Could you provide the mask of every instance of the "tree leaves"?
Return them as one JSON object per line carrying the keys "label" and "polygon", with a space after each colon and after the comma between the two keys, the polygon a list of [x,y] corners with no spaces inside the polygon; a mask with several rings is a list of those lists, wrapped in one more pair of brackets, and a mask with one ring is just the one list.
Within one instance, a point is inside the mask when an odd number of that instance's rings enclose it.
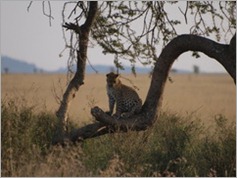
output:
{"label": "tree leaves", "polygon": [[[144,64],[148,64],[152,63],[153,59],[157,58],[157,48],[163,47],[175,37],[183,32],[178,31],[181,27],[189,29],[189,33],[204,36],[211,36],[215,38],[219,41],[224,36],[225,38],[229,34],[233,35],[235,31],[236,23],[235,17],[236,13],[236,2],[195,1],[181,2],[150,1],[146,2],[128,1],[108,1],[100,3],[96,21],[91,31],[91,36],[103,49],[104,54],[110,53],[115,55],[122,60],[129,60],[132,64],[138,62]],[[77,3],[72,12],[74,12],[79,8],[85,14],[87,14],[86,10],[88,5],[83,4],[83,10]],[[184,16],[184,19],[180,19],[180,15]],[[81,14],[81,17],[76,20],[84,18]],[[177,12],[173,11],[177,8]],[[178,14],[174,16],[175,13],[181,13]]]}

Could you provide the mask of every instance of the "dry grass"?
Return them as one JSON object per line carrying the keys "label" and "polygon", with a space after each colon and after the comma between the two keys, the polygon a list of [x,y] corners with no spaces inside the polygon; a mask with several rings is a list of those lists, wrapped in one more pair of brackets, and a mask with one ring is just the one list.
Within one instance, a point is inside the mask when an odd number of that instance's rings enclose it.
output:
{"label": "dry grass", "polygon": [[[168,82],[165,88],[162,110],[186,116],[193,113],[204,121],[208,123],[212,122],[213,116],[220,114],[224,115],[231,121],[235,121],[236,115],[236,91],[235,86],[231,78],[226,74],[210,75],[206,74],[198,75],[189,74],[185,75],[171,74],[172,79],[174,83]],[[55,99],[53,89],[55,88],[58,95],[62,95],[62,90],[64,90],[67,82],[65,74],[36,74],[32,75],[22,74],[11,74],[7,75],[2,75],[2,99],[21,97],[26,99],[29,105],[36,104],[39,111],[46,109],[53,112],[59,107]],[[106,95],[105,82],[105,75],[101,74],[88,74],[85,79],[85,84],[80,89],[75,99],[72,101],[69,114],[74,121],[81,123],[91,121],[90,108],[96,105],[100,106],[104,110],[108,110],[108,100]],[[150,83],[150,78],[146,74],[136,76],[128,75],[124,75],[124,77],[128,78],[139,88],[138,92],[144,102]],[[121,79],[123,83],[131,85],[127,80]]]}
{"label": "dry grass", "polygon": [[35,113],[36,107],[26,107],[24,101],[20,102],[12,101],[2,102],[1,111],[1,153],[1,176],[14,176],[18,177],[25,176],[55,176],[59,177],[64,176],[70,177],[91,176],[121,176],[125,177],[130,176],[136,177],[165,176],[191,177],[198,176],[229,176],[236,177],[236,132],[235,123],[227,123],[227,119],[222,116],[215,118],[212,131],[204,127],[203,123],[191,116],[186,118],[166,113],[160,113],[159,122],[155,123],[153,127],[141,132],[134,132],[109,134],[101,137],[86,140],[82,143],[74,144],[69,143],[63,147],[51,145],[51,140],[54,134],[57,118],[52,113],[46,112]]}

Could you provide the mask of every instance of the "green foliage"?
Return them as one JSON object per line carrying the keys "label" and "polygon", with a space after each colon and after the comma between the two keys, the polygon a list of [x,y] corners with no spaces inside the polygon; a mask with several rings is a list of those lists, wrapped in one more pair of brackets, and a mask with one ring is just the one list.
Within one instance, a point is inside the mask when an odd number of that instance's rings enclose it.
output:
{"label": "green foliage", "polygon": [[183,117],[173,114],[162,113],[153,127],[145,131],[139,132],[117,133],[86,140],[82,143],[73,145],[69,144],[64,147],[58,146],[51,146],[51,143],[56,123],[56,117],[52,114],[44,111],[36,112],[37,107],[31,107],[12,101],[2,101],[2,119],[1,132],[2,136],[1,145],[2,157],[1,161],[2,165],[2,176],[175,176],[235,176],[236,158],[236,142],[235,123],[230,124],[224,116],[220,115],[215,117],[211,129],[205,128],[201,121],[193,115]]}
{"label": "green foliage", "polygon": [[[175,37],[184,33],[193,34],[210,38],[215,39],[218,41],[222,40],[229,41],[231,37],[235,34],[236,28],[236,1],[148,1],[100,1],[98,4],[98,10],[95,22],[90,32],[92,38],[102,49],[104,54],[113,54],[114,56],[115,66],[121,68],[121,66],[116,62],[117,58],[131,62],[132,69],[132,73],[135,73],[135,63],[139,62],[144,65],[151,64],[158,58],[157,53]],[[63,22],[68,21],[74,21],[77,25],[83,23],[89,12],[89,3],[82,1],[78,2],[65,2],[62,12],[63,16]],[[70,50],[70,55],[73,60],[76,55],[77,50],[74,48],[77,47],[79,42],[77,37],[71,34],[70,45],[68,45],[66,41],[66,45]],[[195,51],[192,56],[198,57],[198,55]],[[69,7],[69,10],[65,7]]]}

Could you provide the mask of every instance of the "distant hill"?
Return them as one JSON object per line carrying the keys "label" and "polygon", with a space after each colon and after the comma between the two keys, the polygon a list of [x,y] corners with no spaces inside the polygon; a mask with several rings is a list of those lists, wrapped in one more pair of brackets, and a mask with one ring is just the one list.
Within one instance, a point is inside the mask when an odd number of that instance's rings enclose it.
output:
{"label": "distant hill", "polygon": [[[116,71],[116,68],[114,66],[100,65],[92,65],[94,66],[87,65],[86,68],[86,73],[108,73],[112,71]],[[142,67],[137,67],[136,70],[137,73],[148,73],[152,70],[151,69],[147,67],[148,68]],[[119,70],[123,73],[131,73],[131,67],[127,66],[124,66],[124,70]],[[52,72],[56,73],[65,73],[67,72],[67,68],[61,68],[55,71]],[[76,69],[75,65],[72,70],[75,71]]]}
{"label": "distant hill", "polygon": [[[37,73],[41,72],[48,73],[66,73],[67,71],[67,67],[58,69],[59,70],[51,71],[47,71],[39,68],[34,64],[30,64],[26,62],[16,59],[6,56],[1,56],[1,72],[4,73],[8,72],[9,73]],[[107,73],[111,71],[112,70],[116,70],[113,66],[101,65],[93,65],[93,67],[92,67],[88,65],[86,67],[86,73]],[[149,68],[141,67],[137,67],[136,70],[137,73],[148,73],[152,70]],[[124,73],[131,73],[131,67],[125,66],[124,67],[125,70],[121,71]],[[71,70],[75,71],[75,65],[74,68]]]}
{"label": "distant hill", "polygon": [[[47,71],[39,68],[34,64],[30,64],[26,62],[16,59],[6,56],[1,56],[1,73],[7,73],[5,72],[12,73],[66,73],[67,71],[67,67],[52,71]],[[117,71],[116,70],[114,66],[100,65],[93,65],[93,67],[92,67],[88,65],[86,67],[86,73],[107,73],[113,70],[113,71]],[[150,73],[151,69],[150,67],[136,67],[136,72],[139,73],[147,74]],[[131,67],[127,66],[124,66],[124,70],[119,71],[122,73],[131,73]],[[189,73],[188,71],[172,69],[173,72],[178,73]],[[74,65],[73,71],[75,71],[75,67]]]}
{"label": "distant hill", "polygon": [[42,69],[37,68],[34,64],[30,64],[26,62],[18,60],[15,59],[7,56],[1,56],[1,72],[4,73],[8,72],[9,73],[33,73],[38,71],[42,71]]}

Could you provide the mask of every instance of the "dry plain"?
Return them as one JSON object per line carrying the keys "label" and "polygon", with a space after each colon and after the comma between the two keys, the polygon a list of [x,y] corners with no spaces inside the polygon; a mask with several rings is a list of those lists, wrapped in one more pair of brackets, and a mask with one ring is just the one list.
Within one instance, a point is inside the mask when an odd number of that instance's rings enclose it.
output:
{"label": "dry plain", "polygon": [[[236,120],[236,89],[233,81],[228,74],[201,74],[197,75],[191,74],[169,74],[173,81],[173,82],[167,81],[164,93],[162,107],[162,111],[173,113],[184,116],[190,116],[191,114],[195,117],[201,119],[204,123],[211,124],[215,117],[220,114],[224,115],[231,122]],[[1,81],[1,93],[2,101],[12,98],[21,104],[32,106],[33,104],[35,107],[35,112],[46,110],[51,112],[55,112],[59,105],[55,96],[61,97],[67,85],[67,74],[2,74]],[[106,93],[106,87],[105,74],[86,74],[85,83],[80,89],[75,98],[71,103],[69,113],[70,118],[74,121],[81,124],[94,121],[90,114],[90,108],[94,106],[98,106],[105,110],[108,110],[108,99]],[[130,80],[133,84],[139,88],[137,91],[144,102],[150,83],[151,78],[146,74],[139,74],[135,77],[132,75],[121,75]],[[131,84],[128,80],[121,78],[122,82],[131,86]]]}

